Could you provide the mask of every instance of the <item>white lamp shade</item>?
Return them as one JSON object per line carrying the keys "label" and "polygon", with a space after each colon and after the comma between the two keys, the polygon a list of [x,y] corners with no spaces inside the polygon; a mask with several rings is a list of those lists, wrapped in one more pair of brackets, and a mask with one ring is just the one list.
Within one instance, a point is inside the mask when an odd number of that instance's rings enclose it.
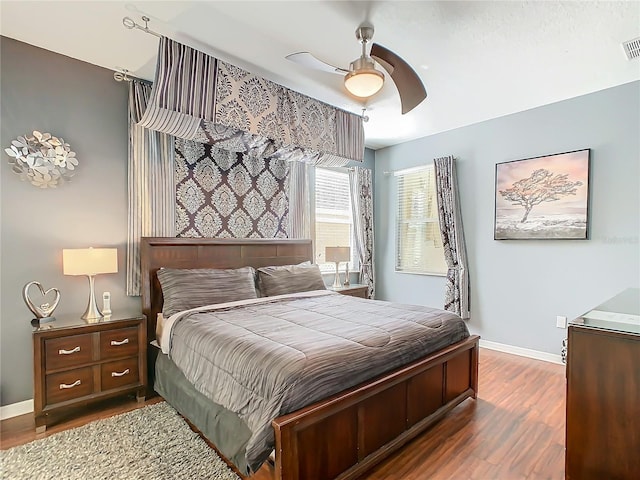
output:
{"label": "white lamp shade", "polygon": [[325,261],[330,262],[344,262],[350,260],[350,247],[325,247]]}
{"label": "white lamp shade", "polygon": [[86,248],[84,249],[63,249],[63,275],[92,275],[110,273],[117,273],[118,269],[117,262],[117,248]]}
{"label": "white lamp shade", "polygon": [[363,69],[351,72],[350,72],[345,75],[344,83],[347,90],[356,97],[366,98],[371,96],[378,92],[382,87],[384,82],[384,75],[376,69]]}

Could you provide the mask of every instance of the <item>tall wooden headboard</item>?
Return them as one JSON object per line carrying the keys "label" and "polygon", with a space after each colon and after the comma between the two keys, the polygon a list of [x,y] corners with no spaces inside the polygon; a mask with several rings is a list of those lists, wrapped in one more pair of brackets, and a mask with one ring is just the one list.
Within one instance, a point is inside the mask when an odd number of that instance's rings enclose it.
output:
{"label": "tall wooden headboard", "polygon": [[[161,288],[156,273],[161,268],[236,268],[247,266],[258,268],[263,266],[296,264],[306,261],[313,261],[312,241],[308,239],[221,239],[199,238],[143,237],[141,241],[141,278],[142,310],[147,318],[147,338],[149,342],[156,338],[156,330],[157,314],[162,311],[163,298]],[[150,383],[152,381],[156,355],[155,349],[149,347],[148,366]]]}

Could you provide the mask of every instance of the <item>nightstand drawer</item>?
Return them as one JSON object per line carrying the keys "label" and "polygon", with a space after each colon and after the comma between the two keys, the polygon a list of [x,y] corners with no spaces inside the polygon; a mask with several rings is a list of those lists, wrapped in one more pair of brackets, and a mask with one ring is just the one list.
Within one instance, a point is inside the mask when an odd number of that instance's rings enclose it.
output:
{"label": "nightstand drawer", "polygon": [[84,334],[51,339],[47,339],[45,343],[46,371],[62,368],[66,368],[91,362],[93,358],[92,337],[90,334]]}
{"label": "nightstand drawer", "polygon": [[138,369],[138,357],[135,357],[107,363],[101,365],[101,377],[102,389],[103,391],[136,384],[140,381]]}
{"label": "nightstand drawer", "polygon": [[78,369],[67,371],[46,376],[46,404],[53,404],[72,399],[91,394],[94,390],[92,369],[91,367],[87,367]]}
{"label": "nightstand drawer", "polygon": [[115,358],[138,355],[138,331],[137,327],[104,331],[100,332],[100,358],[103,359]]}
{"label": "nightstand drawer", "polygon": [[366,298],[367,291],[367,287],[361,287],[363,288],[358,288],[346,289],[339,292],[343,295],[357,297],[362,298]]}

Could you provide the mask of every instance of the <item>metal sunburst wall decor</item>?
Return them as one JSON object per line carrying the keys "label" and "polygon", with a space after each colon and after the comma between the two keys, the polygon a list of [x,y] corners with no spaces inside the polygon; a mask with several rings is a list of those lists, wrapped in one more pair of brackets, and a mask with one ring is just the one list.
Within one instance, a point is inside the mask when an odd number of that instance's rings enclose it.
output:
{"label": "metal sunburst wall decor", "polygon": [[54,188],[70,180],[75,173],[78,162],[70,146],[64,139],[53,136],[49,133],[42,133],[34,130],[32,136],[26,135],[17,137],[5,151],[9,157],[9,162],[14,173],[20,176],[23,181],[27,180],[32,184],[40,188]]}

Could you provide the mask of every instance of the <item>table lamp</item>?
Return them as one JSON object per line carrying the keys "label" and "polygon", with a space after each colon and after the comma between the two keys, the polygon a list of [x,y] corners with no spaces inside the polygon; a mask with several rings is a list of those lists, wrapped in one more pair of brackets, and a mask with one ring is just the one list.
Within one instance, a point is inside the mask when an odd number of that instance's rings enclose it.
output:
{"label": "table lamp", "polygon": [[325,247],[325,261],[330,262],[335,262],[335,277],[334,282],[332,286],[334,288],[341,288],[342,286],[338,270],[340,262],[348,262],[350,259],[350,247]]}
{"label": "table lamp", "polygon": [[94,276],[98,274],[113,273],[117,273],[117,248],[85,248],[83,249],[63,249],[63,275],[85,275],[89,278],[90,294],[87,308],[81,318],[85,320],[93,320],[100,319],[102,315],[96,303],[94,284]]}

